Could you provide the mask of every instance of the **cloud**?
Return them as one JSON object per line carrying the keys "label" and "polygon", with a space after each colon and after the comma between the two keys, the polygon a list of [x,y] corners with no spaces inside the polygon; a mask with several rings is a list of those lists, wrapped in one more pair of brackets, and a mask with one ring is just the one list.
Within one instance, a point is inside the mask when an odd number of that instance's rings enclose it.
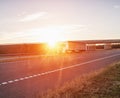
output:
{"label": "cloud", "polygon": [[70,29],[77,29],[85,27],[85,25],[74,24],[71,24],[67,25],[63,25],[62,28],[68,29],[72,30]]}
{"label": "cloud", "polygon": [[19,20],[22,22],[29,21],[31,21],[36,20],[40,18],[44,18],[42,17],[44,16],[48,13],[46,12],[38,12],[40,13],[36,13],[29,15],[26,16]]}
{"label": "cloud", "polygon": [[112,7],[116,9],[120,8],[120,5],[115,5]]}
{"label": "cloud", "polygon": [[79,31],[86,29],[88,27],[86,25],[72,24],[64,24],[62,25],[50,25],[46,27],[38,28],[33,28],[26,31],[26,32],[30,33],[29,34],[34,32],[34,35],[39,34],[37,35],[41,34],[39,35],[45,35],[43,34],[47,35],[46,34],[58,33],[56,34],[63,33],[70,33],[76,31],[74,32]]}

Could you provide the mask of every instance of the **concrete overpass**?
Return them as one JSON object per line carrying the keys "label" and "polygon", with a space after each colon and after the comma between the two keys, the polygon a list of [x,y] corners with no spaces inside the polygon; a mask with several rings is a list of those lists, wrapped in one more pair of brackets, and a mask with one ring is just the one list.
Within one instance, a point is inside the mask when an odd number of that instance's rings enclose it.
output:
{"label": "concrete overpass", "polygon": [[[107,40],[82,40],[70,41],[71,42],[79,42],[87,44],[94,44],[107,43],[120,43],[120,39],[111,39]],[[68,40],[68,42],[69,42],[69,41]]]}
{"label": "concrete overpass", "polygon": [[72,41],[68,41],[66,42],[77,43],[81,43],[85,45],[86,46],[86,50],[96,50],[96,45],[102,45],[100,44],[104,45],[104,49],[111,49],[112,48],[112,44],[120,44],[120,39],[109,39],[107,40],[82,40]]}

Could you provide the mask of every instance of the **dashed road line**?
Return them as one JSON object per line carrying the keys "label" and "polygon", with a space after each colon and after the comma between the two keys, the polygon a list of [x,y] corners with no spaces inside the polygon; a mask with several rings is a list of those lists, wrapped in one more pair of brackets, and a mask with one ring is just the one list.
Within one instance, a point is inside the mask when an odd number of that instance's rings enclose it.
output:
{"label": "dashed road line", "polygon": [[9,82],[5,82],[1,83],[1,85],[9,84],[7,83]]}
{"label": "dashed road line", "polygon": [[26,80],[31,78],[35,78],[36,77],[45,75],[49,74],[63,70],[72,68],[83,65],[91,63],[98,61],[99,61],[110,58],[117,56],[119,56],[120,54],[116,54],[116,55],[107,56],[105,57],[92,60],[85,62],[73,65],[66,67],[61,68],[59,69],[53,70],[46,72],[33,75],[24,77],[23,78],[19,78],[17,79],[4,82],[0,83],[0,86],[5,85],[12,83],[21,81]]}
{"label": "dashed road line", "polygon": [[12,81],[8,81],[8,83],[13,83],[15,81],[10,80]]}
{"label": "dashed road line", "polygon": [[15,79],[14,82],[20,81],[19,80],[19,79]]}

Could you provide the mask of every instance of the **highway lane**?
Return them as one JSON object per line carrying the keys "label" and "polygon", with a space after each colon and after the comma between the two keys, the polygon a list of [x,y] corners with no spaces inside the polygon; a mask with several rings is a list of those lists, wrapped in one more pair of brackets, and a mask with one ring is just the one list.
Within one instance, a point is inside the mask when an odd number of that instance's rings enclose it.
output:
{"label": "highway lane", "polygon": [[[16,61],[16,62],[6,62],[6,63],[2,63],[0,64],[0,83],[6,82],[6,81],[15,80],[15,79],[20,79],[21,78],[21,81],[9,84],[6,84],[6,85],[0,85],[0,98],[23,98],[25,97],[28,98],[29,97],[29,98],[31,97],[34,96],[35,93],[39,92],[46,91],[46,89],[53,88],[54,86],[59,85],[64,82],[72,79],[82,74],[87,73],[97,69],[96,70],[117,61],[120,60],[120,55],[117,55],[120,54],[120,50],[108,50],[108,51],[92,51],[92,52],[83,53],[80,55],[80,54],[69,54],[69,55],[62,55],[30,59],[30,60]],[[90,63],[86,63],[80,66],[60,71],[60,70],[56,71],[54,73],[46,74],[42,76],[34,77],[34,78],[30,78],[22,81],[22,78],[27,76],[32,76],[40,73],[48,72],[49,70],[55,70],[59,68],[67,67],[72,65],[80,64],[86,62],[100,58],[99,58],[110,57],[110,58],[103,59],[99,61],[90,62]],[[112,55],[113,57],[110,57]],[[113,55],[116,55],[116,56],[113,56]]]}
{"label": "highway lane", "polygon": [[19,61],[12,62],[0,63],[0,78],[1,76],[0,83],[1,83],[5,81],[13,80],[17,78],[21,78],[26,76],[30,76],[31,75],[40,73],[45,72],[51,70],[55,70],[53,69],[59,68],[63,66],[66,67],[64,66],[69,66],[75,64],[79,62],[83,62],[94,59],[106,56],[112,55],[116,53],[116,54],[119,53],[119,50],[115,50],[111,51],[110,50],[106,51],[94,51],[80,54],[76,54],[70,55],[72,54],[66,55],[50,56],[45,56],[36,58],[36,57],[32,59]]}

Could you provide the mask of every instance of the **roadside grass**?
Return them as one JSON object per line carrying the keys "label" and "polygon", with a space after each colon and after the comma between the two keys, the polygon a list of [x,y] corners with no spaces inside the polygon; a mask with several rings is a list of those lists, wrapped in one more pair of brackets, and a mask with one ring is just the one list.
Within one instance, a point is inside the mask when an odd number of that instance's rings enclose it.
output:
{"label": "roadside grass", "polygon": [[98,71],[88,74],[81,76],[80,77],[75,79],[70,82],[66,83],[61,87],[58,87],[52,90],[46,91],[48,92],[41,95],[35,96],[38,98],[120,98],[120,62],[119,62],[115,64],[113,64],[111,65],[99,71]]}

